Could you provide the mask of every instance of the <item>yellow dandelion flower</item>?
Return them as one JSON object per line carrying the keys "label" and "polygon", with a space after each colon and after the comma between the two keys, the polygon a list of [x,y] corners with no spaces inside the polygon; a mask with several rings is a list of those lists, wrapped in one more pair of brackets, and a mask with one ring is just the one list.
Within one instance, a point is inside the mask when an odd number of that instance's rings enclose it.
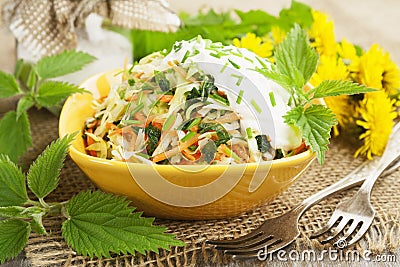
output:
{"label": "yellow dandelion flower", "polygon": [[360,58],[359,73],[357,77],[356,76],[356,81],[369,87],[380,89],[383,89],[383,84],[382,86],[384,68],[382,62],[382,58],[383,54],[379,46],[375,44],[364,54]]}
{"label": "yellow dandelion flower", "polygon": [[[312,85],[317,86],[324,80],[347,80],[349,76],[349,72],[343,61],[339,58],[322,55],[320,58],[319,65],[316,72],[312,77],[310,81]],[[352,122],[352,117],[355,112],[355,107],[351,103],[349,96],[345,95],[341,96],[328,97],[324,98],[326,104],[333,112],[336,116],[338,121],[338,126],[334,126],[334,130],[333,132],[335,136],[339,135],[339,127],[345,127],[348,123]]]}
{"label": "yellow dandelion flower", "polygon": [[286,31],[277,26],[272,26],[271,29],[271,35],[273,42],[274,45],[276,46],[280,44],[284,39],[286,36]]}
{"label": "yellow dandelion flower", "polygon": [[334,25],[332,21],[328,19],[327,15],[321,12],[314,10],[312,10],[313,23],[310,30],[309,29],[309,34],[311,46],[315,47],[317,51],[320,55],[325,55],[332,56],[336,55],[337,51],[337,44],[335,40],[334,29]]}
{"label": "yellow dandelion flower", "polygon": [[253,33],[247,33],[246,35],[239,40],[238,38],[233,38],[233,43],[236,47],[245,48],[264,58],[272,56],[273,46],[272,44],[268,42],[263,42],[262,38],[257,36]]}
{"label": "yellow dandelion flower", "polygon": [[380,156],[383,153],[394,124],[394,119],[398,116],[394,106],[395,100],[391,100],[383,90],[378,92],[368,93],[364,95],[364,98],[361,102],[358,111],[361,117],[360,119],[356,120],[356,124],[364,128],[365,132],[359,136],[360,140],[363,140],[363,145],[356,151],[355,156],[363,155],[364,156],[371,160],[374,155]]}
{"label": "yellow dandelion flower", "polygon": [[351,43],[349,42],[345,39],[343,39],[340,44],[338,44],[337,48],[339,56],[340,56],[344,64],[346,65],[350,72],[357,73],[359,70],[359,65],[360,59],[357,53],[355,46]]}
{"label": "yellow dandelion flower", "polygon": [[389,53],[385,52],[383,58],[383,69],[384,67],[383,74],[382,85],[386,92],[391,96],[392,96],[396,95],[400,93],[400,71],[398,66],[394,63],[390,57]]}

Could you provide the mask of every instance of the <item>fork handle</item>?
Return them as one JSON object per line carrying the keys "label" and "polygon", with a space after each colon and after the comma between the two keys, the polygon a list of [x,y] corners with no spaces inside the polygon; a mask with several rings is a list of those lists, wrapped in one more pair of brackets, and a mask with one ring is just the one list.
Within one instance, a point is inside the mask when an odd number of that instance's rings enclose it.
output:
{"label": "fork handle", "polygon": [[[359,166],[350,173],[344,177],[340,180],[318,192],[307,198],[295,207],[292,209],[297,211],[298,215],[298,218],[307,210],[312,206],[317,203],[330,196],[336,193],[350,188],[360,184],[365,180],[366,175],[372,171],[379,163],[379,159],[373,159],[375,160],[365,162]],[[381,176],[387,176],[391,174],[395,170],[400,167],[400,161],[393,164],[389,165],[387,170]]]}

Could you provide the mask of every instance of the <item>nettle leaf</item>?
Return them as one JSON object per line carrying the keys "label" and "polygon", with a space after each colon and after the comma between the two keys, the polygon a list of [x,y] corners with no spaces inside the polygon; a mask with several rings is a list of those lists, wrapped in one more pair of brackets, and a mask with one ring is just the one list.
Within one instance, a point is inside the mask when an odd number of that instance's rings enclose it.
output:
{"label": "nettle leaf", "polygon": [[328,150],[329,141],[331,128],[338,123],[334,114],[330,109],[325,107],[321,105],[313,105],[305,109],[301,105],[289,111],[284,117],[286,123],[299,127],[302,133],[302,137],[303,137],[307,145],[309,145],[312,151],[317,153],[318,160],[321,165],[324,160],[324,152]]}
{"label": "nettle leaf", "polygon": [[0,98],[4,98],[13,96],[18,94],[21,93],[20,89],[14,76],[10,74],[0,71]]}
{"label": "nettle leaf", "polygon": [[147,251],[158,252],[158,248],[169,249],[170,246],[182,246],[186,244],[178,240],[174,239],[174,235],[165,233],[166,227],[154,226],[152,223],[154,219],[141,217],[141,213],[132,213],[135,208],[128,206],[130,202],[123,197],[121,197],[101,192],[88,192],[82,192],[72,198],[66,205],[67,220],[62,224],[62,235],[72,249],[81,255],[85,255],[101,257],[103,256],[110,257],[110,253],[124,254],[129,253],[134,254],[136,251],[143,254]]}
{"label": "nettle leaf", "polygon": [[22,250],[25,246],[27,242],[30,232],[30,224],[24,221],[16,219],[7,219],[5,220],[0,220],[0,264],[2,264],[6,261],[15,258]]}
{"label": "nettle leaf", "polygon": [[27,175],[28,185],[34,194],[40,199],[42,199],[54,190],[58,186],[60,172],[64,162],[70,143],[76,135],[67,135],[61,139],[59,139],[50,144],[34,162],[30,167]]}
{"label": "nettle leaf", "polygon": [[30,218],[29,214],[25,213],[24,214],[25,208],[26,207],[16,206],[8,206],[4,207],[0,207],[0,218]]}
{"label": "nettle leaf", "polygon": [[17,119],[25,112],[31,108],[34,104],[34,99],[29,95],[25,95],[18,101],[17,110]]}
{"label": "nettle leaf", "polygon": [[12,161],[17,162],[19,157],[25,152],[27,151],[28,147],[32,146],[32,143],[30,131],[30,126],[27,113],[23,111],[17,120],[17,113],[14,111],[10,111],[4,115],[4,116],[0,121],[0,154],[5,154],[9,156]]}
{"label": "nettle leaf", "polygon": [[90,63],[96,59],[96,58],[86,53],[78,51],[72,50],[66,50],[60,54],[44,57],[38,61],[37,66],[37,72],[40,78],[52,78],[65,75],[71,73],[81,70],[84,66]]}
{"label": "nettle leaf", "polygon": [[54,106],[58,104],[64,100],[64,99],[72,94],[85,92],[85,89],[80,88],[75,85],[64,82],[53,81],[49,81],[40,85],[38,89],[36,100],[38,104],[45,107],[49,107]]}
{"label": "nettle leaf", "polygon": [[376,89],[366,87],[366,86],[355,83],[350,81],[338,80],[324,80],[316,87],[313,90],[314,93],[313,98],[321,98],[325,97],[336,96],[346,94],[348,95],[364,93],[376,91]]}
{"label": "nettle leaf", "polygon": [[288,33],[286,38],[279,44],[275,52],[276,66],[280,73],[291,78],[292,87],[302,88],[309,80],[316,70],[318,62],[318,55],[316,51],[309,46],[306,33],[302,30],[298,24],[295,24],[294,28]]}
{"label": "nettle leaf", "polygon": [[39,213],[41,214],[33,214],[31,217],[32,219],[30,223],[31,229],[38,234],[43,235],[48,235],[48,234],[44,226],[43,225],[42,220],[44,213]]}
{"label": "nettle leaf", "polygon": [[4,207],[7,206],[23,206],[28,199],[25,182],[25,177],[21,169],[5,155],[0,158],[0,206]]}
{"label": "nettle leaf", "polygon": [[255,70],[266,77],[272,80],[286,89],[290,92],[290,91],[292,87],[291,82],[291,78],[285,75],[280,73],[277,70],[275,65],[272,65],[270,69],[266,68],[256,68]]}

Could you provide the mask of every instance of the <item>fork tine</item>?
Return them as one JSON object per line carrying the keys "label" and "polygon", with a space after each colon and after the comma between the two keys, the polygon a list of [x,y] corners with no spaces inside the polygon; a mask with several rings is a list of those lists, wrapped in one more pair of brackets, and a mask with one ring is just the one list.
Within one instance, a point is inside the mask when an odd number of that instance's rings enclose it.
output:
{"label": "fork tine", "polygon": [[350,225],[349,227],[342,237],[343,240],[346,240],[350,235],[354,233],[354,232],[360,223],[360,221],[356,221],[354,220]]}
{"label": "fork tine", "polygon": [[265,247],[266,247],[278,244],[278,243],[282,242],[282,240],[273,238],[273,239],[267,241],[267,242],[260,244],[257,245],[253,247],[245,249],[239,249],[225,250],[224,252],[225,254],[236,255],[251,255],[255,253],[257,254],[259,251],[265,249]]}
{"label": "fork tine", "polygon": [[212,245],[222,245],[235,244],[239,244],[243,242],[249,241],[252,238],[257,237],[263,234],[264,233],[260,230],[256,230],[252,232],[243,236],[234,239],[226,240],[206,240],[206,243]]}
{"label": "fork tine", "polygon": [[329,219],[328,223],[323,226],[320,230],[310,236],[310,240],[311,239],[317,238],[325,233],[331,229],[340,218],[344,218],[341,216],[335,216],[335,214],[334,213],[330,219]]}
{"label": "fork tine", "polygon": [[215,249],[224,250],[232,249],[247,248],[255,246],[261,243],[264,243],[270,239],[274,238],[273,237],[272,235],[259,235],[252,239],[250,239],[239,244],[231,244],[219,245],[215,245]]}
{"label": "fork tine", "polygon": [[330,235],[324,239],[320,241],[322,245],[323,244],[330,242],[333,239],[338,236],[338,234],[342,232],[345,227],[350,221],[350,224],[352,220],[347,220],[344,218],[342,218],[342,219],[337,227],[333,228],[331,231],[331,235]]}
{"label": "fork tine", "polygon": [[361,239],[368,230],[371,224],[372,224],[372,220],[371,223],[367,223],[363,222],[362,223],[361,227],[354,237],[347,243],[347,246],[351,246]]}

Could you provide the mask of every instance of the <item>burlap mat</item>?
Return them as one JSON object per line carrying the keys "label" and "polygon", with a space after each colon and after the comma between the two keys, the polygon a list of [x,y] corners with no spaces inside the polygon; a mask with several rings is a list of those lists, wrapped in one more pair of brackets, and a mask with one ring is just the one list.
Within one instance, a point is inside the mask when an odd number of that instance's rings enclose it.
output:
{"label": "burlap mat", "polygon": [[[61,224],[63,219],[59,217],[45,218],[45,226],[50,231],[50,236],[39,236],[32,233],[25,251],[26,257],[33,266],[190,266],[219,265],[223,264],[234,265],[259,265],[261,262],[233,262],[229,257],[225,257],[203,242],[207,239],[211,239],[237,237],[251,231],[261,224],[264,219],[283,213],[307,197],[337,180],[360,164],[362,159],[353,159],[354,149],[350,148],[349,142],[342,139],[333,140],[324,165],[320,166],[315,162],[298,180],[295,184],[270,204],[234,218],[208,221],[182,221],[156,220],[156,223],[167,226],[170,232],[175,233],[179,239],[187,243],[186,248],[174,248],[170,251],[160,251],[159,255],[152,253],[145,256],[137,255],[118,256],[108,259],[91,259],[87,257],[78,256],[66,245],[61,236]],[[398,181],[400,170],[390,176],[378,180],[372,195],[372,203],[377,211],[373,226],[361,242],[355,247],[360,250],[368,249],[374,252],[393,251],[400,247],[399,207],[400,197],[400,190]],[[300,223],[301,237],[289,248],[300,250],[305,247],[318,249],[319,243],[310,241],[307,237],[314,231],[320,228],[329,218],[336,205],[343,197],[350,196],[356,189],[351,190],[334,196],[313,207],[302,216]],[[43,110],[30,112],[30,117],[34,146],[23,159],[24,164],[28,165],[45,147],[48,143],[58,137],[58,119],[53,115]],[[69,158],[63,170],[59,188],[49,196],[49,201],[65,201],[81,190],[96,188],[75,165]]]}

